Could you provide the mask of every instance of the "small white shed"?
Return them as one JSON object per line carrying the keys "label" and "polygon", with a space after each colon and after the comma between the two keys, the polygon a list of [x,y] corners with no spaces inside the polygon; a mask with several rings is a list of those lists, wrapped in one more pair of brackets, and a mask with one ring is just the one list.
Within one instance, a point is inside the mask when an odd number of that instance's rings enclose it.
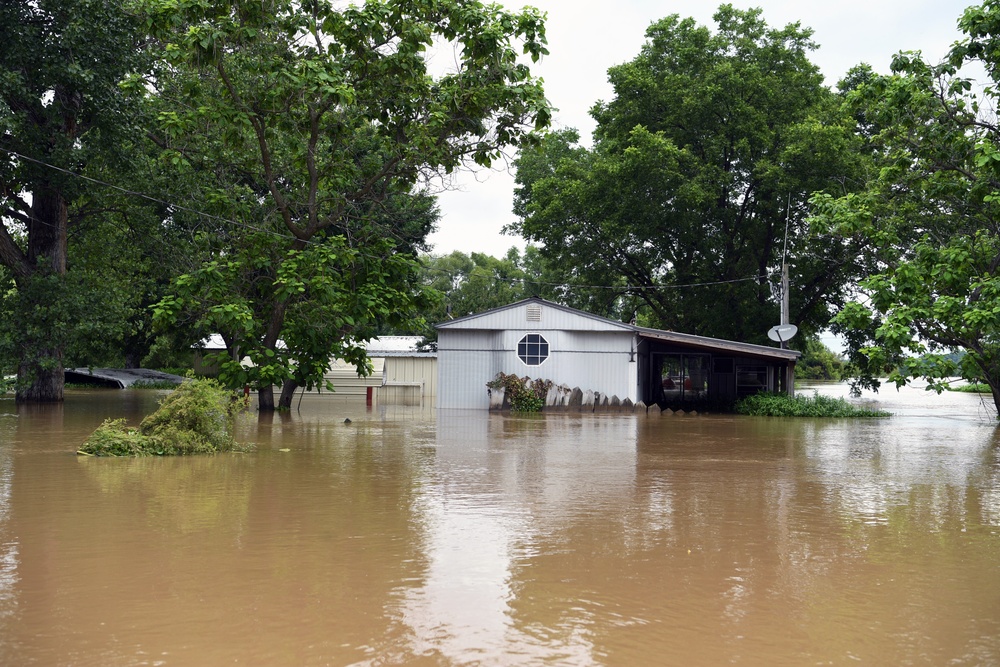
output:
{"label": "small white shed", "polygon": [[486,384],[501,372],[536,379],[550,380],[555,384],[620,399],[672,407],[689,407],[693,405],[730,405],[737,397],[758,391],[782,391],[793,394],[794,367],[800,353],[796,351],[645,328],[619,322],[537,298],[530,298],[510,305],[438,324],[438,368],[437,407],[444,409],[489,409],[490,402]]}

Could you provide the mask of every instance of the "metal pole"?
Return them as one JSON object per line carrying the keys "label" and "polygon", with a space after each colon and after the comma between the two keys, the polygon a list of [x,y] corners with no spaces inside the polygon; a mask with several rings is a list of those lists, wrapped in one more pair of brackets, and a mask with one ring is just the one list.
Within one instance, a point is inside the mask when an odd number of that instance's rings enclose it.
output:
{"label": "metal pole", "polygon": [[[789,324],[790,315],[789,296],[790,289],[789,284],[788,264],[783,263],[782,267],[781,290],[781,309],[780,324],[785,325]],[[787,343],[782,339],[781,344],[781,349],[787,349]]]}

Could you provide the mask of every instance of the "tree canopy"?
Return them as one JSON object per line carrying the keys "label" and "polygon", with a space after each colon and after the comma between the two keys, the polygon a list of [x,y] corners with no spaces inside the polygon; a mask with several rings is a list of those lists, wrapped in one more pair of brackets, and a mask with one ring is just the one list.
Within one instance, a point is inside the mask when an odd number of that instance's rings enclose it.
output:
{"label": "tree canopy", "polygon": [[[549,111],[540,83],[521,60],[524,53],[533,61],[545,52],[544,24],[538,11],[510,12],[476,2],[376,0],[345,7],[329,2],[231,2],[148,0],[149,24],[169,58],[153,77],[160,100],[161,143],[180,168],[209,176],[202,193],[223,218],[239,222],[239,230],[214,237],[202,268],[177,278],[174,293],[160,302],[156,314],[162,323],[188,318],[225,336],[232,359],[223,371],[230,382],[247,382],[259,388],[261,408],[272,407],[271,384],[283,385],[280,405],[287,406],[296,387],[319,383],[332,353],[357,361],[362,371],[364,355],[358,344],[380,327],[418,318],[424,301],[419,292],[416,255],[436,217],[421,198],[428,179],[470,163],[489,165],[505,147],[523,144],[548,123]],[[455,45],[457,67],[438,76],[429,71],[426,53],[438,40]],[[255,365],[243,369],[238,360],[249,354]]]}
{"label": "tree canopy", "polygon": [[13,0],[0,4],[0,166],[0,259],[14,288],[0,293],[0,308],[5,316],[0,338],[0,354],[14,358],[18,373],[17,394],[18,401],[59,401],[63,395],[63,362],[69,346],[97,343],[123,319],[113,305],[121,300],[106,292],[111,300],[95,298],[98,281],[82,267],[75,271],[69,252],[71,238],[87,222],[108,213],[108,205],[76,175],[99,164],[120,166],[124,164],[122,145],[135,131],[134,97],[117,84],[142,66],[138,44],[142,34],[135,15],[124,10],[123,3],[110,0]]}
{"label": "tree canopy", "polygon": [[[859,118],[876,161],[863,190],[840,197],[816,195],[814,226],[851,244],[861,244],[877,269],[861,281],[857,294],[834,319],[834,328],[846,338],[859,387],[878,388],[882,377],[899,386],[912,378],[925,378],[938,392],[956,376],[989,384],[995,405],[1000,410],[1000,129],[995,116],[1000,68],[1000,3],[992,0],[966,11],[959,24],[967,37],[955,45],[946,60],[933,66],[916,53],[898,54],[888,76],[871,75],[848,96],[849,109]],[[960,75],[962,65],[981,64],[992,81],[977,93],[972,81]],[[961,357],[949,353],[964,349]]]}
{"label": "tree canopy", "polygon": [[840,242],[809,238],[805,223],[808,195],[815,191],[845,192],[858,166],[850,117],[841,112],[837,95],[828,89],[808,55],[814,47],[810,31],[794,23],[778,30],[768,27],[758,10],[743,11],[724,4],[715,15],[716,31],[674,15],[652,24],[637,58],[608,70],[615,98],[595,105],[591,112],[598,124],[592,149],[581,147],[573,130],[547,135],[540,151],[524,151],[519,159],[514,211],[521,219],[511,227],[542,246],[542,254],[574,284],[610,285],[644,305],[650,325],[693,333],[763,343],[768,326],[779,323],[775,284],[786,243],[793,284],[792,317],[807,333],[822,328],[843,298],[845,283],[855,268],[853,248]]}

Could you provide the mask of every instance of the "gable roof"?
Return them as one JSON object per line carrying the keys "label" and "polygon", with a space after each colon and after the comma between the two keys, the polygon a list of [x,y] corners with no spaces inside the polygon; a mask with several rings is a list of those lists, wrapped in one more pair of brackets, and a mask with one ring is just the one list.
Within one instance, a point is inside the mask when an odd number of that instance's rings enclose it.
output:
{"label": "gable roof", "polygon": [[435,329],[479,329],[486,330],[506,328],[503,324],[504,317],[514,311],[531,306],[542,307],[560,312],[567,315],[585,320],[595,329],[615,331],[630,332],[634,330],[634,326],[569,307],[538,297],[531,297],[511,304],[478,313],[467,315],[436,324]]}
{"label": "gable roof", "polygon": [[598,316],[537,297],[532,297],[508,305],[457,318],[435,325],[436,329],[457,329],[494,330],[508,328],[512,312],[531,305],[553,309],[567,315],[584,320],[597,330],[631,333],[648,340],[664,342],[707,351],[722,352],[793,361],[802,355],[798,351],[669,331],[637,326]]}

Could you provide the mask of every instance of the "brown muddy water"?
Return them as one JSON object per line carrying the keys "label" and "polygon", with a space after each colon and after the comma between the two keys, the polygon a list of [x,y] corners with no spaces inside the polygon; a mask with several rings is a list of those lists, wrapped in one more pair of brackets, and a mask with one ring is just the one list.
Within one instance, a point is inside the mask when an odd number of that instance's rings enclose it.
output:
{"label": "brown muddy water", "polygon": [[26,409],[0,399],[0,665],[288,665],[1000,665],[1000,438],[992,416],[975,395],[887,391],[880,401],[897,415],[883,420],[798,420],[710,415],[650,418],[627,415],[504,416],[413,407],[374,407],[342,399],[306,398],[298,414],[242,423],[241,438],[258,443],[254,453],[192,458],[123,460],[76,457],[75,448],[107,416],[138,418],[155,408],[157,391],[70,391],[64,406]]}

